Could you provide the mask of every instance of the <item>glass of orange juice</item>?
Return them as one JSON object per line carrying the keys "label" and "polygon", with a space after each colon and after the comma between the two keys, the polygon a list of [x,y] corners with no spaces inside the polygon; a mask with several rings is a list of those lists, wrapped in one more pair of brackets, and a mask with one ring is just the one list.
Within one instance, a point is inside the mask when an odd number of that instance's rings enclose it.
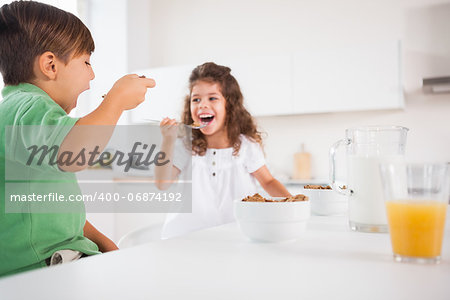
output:
{"label": "glass of orange juice", "polygon": [[449,200],[449,189],[448,164],[422,164],[390,163],[380,165],[391,242],[395,261],[403,262],[436,263],[440,262],[445,222]]}

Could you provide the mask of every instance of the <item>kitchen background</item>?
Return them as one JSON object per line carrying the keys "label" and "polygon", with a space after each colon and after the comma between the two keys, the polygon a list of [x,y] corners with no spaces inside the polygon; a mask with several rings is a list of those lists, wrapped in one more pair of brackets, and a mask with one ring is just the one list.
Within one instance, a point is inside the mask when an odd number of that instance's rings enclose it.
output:
{"label": "kitchen background", "polygon": [[[265,148],[267,162],[274,175],[284,183],[293,184],[294,153],[299,151],[302,143],[312,156],[312,182],[326,182],[328,177],[328,152],[330,145],[344,136],[346,128],[365,125],[400,125],[410,128],[406,150],[408,159],[419,161],[450,161],[450,93],[423,93],[422,78],[450,76],[450,1],[426,0],[259,0],[189,0],[118,0],[112,1],[84,0],[80,1],[53,1],[54,5],[67,9],[70,2],[72,10],[80,16],[91,30],[97,47],[91,59],[96,75],[90,89],[80,97],[77,108],[71,115],[81,116],[95,108],[116,79],[129,72],[154,76],[161,90],[150,90],[146,103],[135,112],[124,114],[119,124],[141,123],[143,117],[159,117],[164,94],[173,94],[173,88],[183,94],[188,78],[183,76],[191,66],[210,61],[229,65],[241,83],[250,112],[254,114],[261,130],[267,133]],[[89,214],[88,218],[100,229],[116,241],[128,231],[162,220],[162,214]],[[169,116],[178,117],[179,105],[164,105]],[[372,57],[372,63],[362,60],[358,63],[347,64],[360,56]],[[389,81],[393,86],[382,85]]]}

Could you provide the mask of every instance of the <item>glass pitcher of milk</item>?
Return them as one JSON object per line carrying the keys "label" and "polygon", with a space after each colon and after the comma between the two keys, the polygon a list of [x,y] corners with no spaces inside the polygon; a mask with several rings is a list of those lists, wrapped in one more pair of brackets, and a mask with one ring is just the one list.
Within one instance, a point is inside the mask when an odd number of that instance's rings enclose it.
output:
{"label": "glass pitcher of milk", "polygon": [[[379,164],[383,162],[395,162],[404,160],[406,137],[409,129],[401,126],[369,126],[367,127],[351,128],[346,130],[346,138],[338,141],[330,148],[330,179],[333,190],[340,193],[348,196],[349,204],[349,224],[352,230],[364,232],[388,232],[387,220],[382,191],[382,185],[379,168]],[[347,181],[345,186],[339,186],[336,182],[336,163],[335,158],[336,150],[342,146],[346,146],[347,168]]]}

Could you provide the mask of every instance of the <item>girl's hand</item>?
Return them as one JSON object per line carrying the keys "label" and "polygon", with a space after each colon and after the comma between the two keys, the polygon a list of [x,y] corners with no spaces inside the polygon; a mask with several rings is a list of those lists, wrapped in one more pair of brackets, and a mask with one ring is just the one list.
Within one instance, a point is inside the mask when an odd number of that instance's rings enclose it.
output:
{"label": "girl's hand", "polygon": [[178,133],[178,125],[175,119],[171,119],[166,117],[160,123],[160,129],[163,137],[161,147],[161,152],[166,154],[165,158],[168,159],[168,163],[159,166],[155,166],[155,183],[156,187],[160,190],[164,190],[170,187],[173,183],[177,181],[178,176],[180,173],[179,169],[173,165],[173,161],[174,153],[175,143]]}
{"label": "girl's hand", "polygon": [[155,81],[152,79],[141,76],[141,77],[135,74],[130,74],[124,76],[115,82],[113,86],[106,96],[104,101],[113,101],[113,103],[123,110],[127,110],[132,109],[136,107],[145,100],[145,95],[148,88],[153,88],[155,85]]}
{"label": "girl's hand", "polygon": [[175,119],[171,119],[167,117],[161,121],[160,126],[161,132],[164,138],[166,139],[175,140],[177,136],[177,127],[178,127],[177,123]]}

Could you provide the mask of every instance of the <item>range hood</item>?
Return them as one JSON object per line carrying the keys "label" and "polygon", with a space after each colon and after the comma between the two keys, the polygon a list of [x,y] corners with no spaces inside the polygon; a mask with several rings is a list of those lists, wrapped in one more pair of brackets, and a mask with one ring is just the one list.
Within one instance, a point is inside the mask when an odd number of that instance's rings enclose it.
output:
{"label": "range hood", "polygon": [[450,93],[450,76],[445,76],[447,77],[442,77],[424,78],[423,81],[423,91],[426,93]]}

